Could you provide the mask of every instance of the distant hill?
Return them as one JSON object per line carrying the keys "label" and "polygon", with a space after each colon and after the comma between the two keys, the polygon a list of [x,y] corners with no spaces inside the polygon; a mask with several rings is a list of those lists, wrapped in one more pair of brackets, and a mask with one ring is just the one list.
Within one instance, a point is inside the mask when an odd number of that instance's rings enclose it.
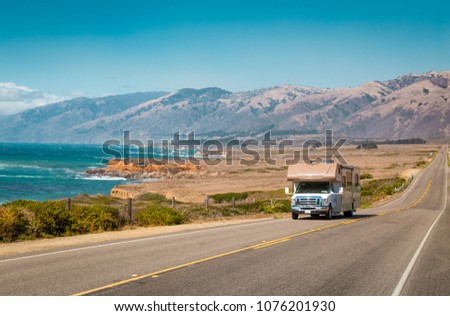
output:
{"label": "distant hill", "polygon": [[132,137],[144,140],[151,138],[158,139],[171,136],[176,131],[184,132],[195,131],[197,135],[216,137],[245,136],[254,135],[270,130],[281,137],[290,135],[323,133],[325,129],[332,128],[339,135],[360,138],[442,138],[450,138],[450,91],[448,87],[449,72],[432,72],[418,75],[410,74],[392,80],[369,82],[355,88],[324,89],[301,86],[285,85],[251,91],[233,93],[219,88],[183,89],[169,94],[161,93],[143,93],[94,99],[80,98],[26,111],[10,117],[0,128],[0,141],[58,142],[81,143],[100,143],[112,137],[121,137],[122,131],[127,130],[132,131]]}
{"label": "distant hill", "polygon": [[346,120],[344,134],[351,136],[363,135],[378,138],[447,138],[450,134],[450,91],[448,87],[448,80],[444,73],[432,73],[427,75],[399,77],[398,82],[405,82],[398,85],[389,80],[386,85],[390,84],[394,88],[398,88],[387,95],[372,102],[362,110],[353,114]]}
{"label": "distant hill", "polygon": [[77,125],[103,117],[107,117],[124,111],[143,102],[157,98],[169,93],[166,92],[152,92],[142,93],[135,93],[95,98],[88,98],[82,97],[34,108],[8,117],[4,117],[0,118],[1,123],[0,132],[0,141],[17,142],[50,142],[61,143],[89,143],[89,135],[79,135],[76,137],[70,134],[71,129]]}

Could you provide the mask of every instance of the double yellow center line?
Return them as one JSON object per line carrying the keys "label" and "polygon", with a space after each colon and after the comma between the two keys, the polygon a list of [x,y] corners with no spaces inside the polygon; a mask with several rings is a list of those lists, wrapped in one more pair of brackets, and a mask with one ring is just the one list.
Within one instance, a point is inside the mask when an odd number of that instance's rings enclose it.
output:
{"label": "double yellow center line", "polygon": [[[90,294],[140,280],[151,277],[155,278],[161,274],[165,273],[186,267],[224,257],[249,250],[256,250],[286,242],[294,238],[339,226],[351,224],[364,219],[371,218],[369,217],[347,220],[332,224],[312,229],[273,240],[264,242],[230,251],[194,261],[182,264],[161,270],[113,283],[89,290],[73,294],[73,296],[81,296]],[[374,217],[402,211],[409,209],[419,204],[427,194],[429,191],[431,186],[432,180],[430,180],[426,189],[420,198],[415,202],[405,207],[384,212],[373,215]]]}
{"label": "double yellow center line", "polygon": [[415,202],[406,206],[401,208],[383,212],[376,214],[376,216],[381,216],[392,213],[403,211],[409,209],[418,205],[425,197],[428,193],[430,189],[432,182],[432,180],[430,180],[428,184],[426,189],[419,199]]}

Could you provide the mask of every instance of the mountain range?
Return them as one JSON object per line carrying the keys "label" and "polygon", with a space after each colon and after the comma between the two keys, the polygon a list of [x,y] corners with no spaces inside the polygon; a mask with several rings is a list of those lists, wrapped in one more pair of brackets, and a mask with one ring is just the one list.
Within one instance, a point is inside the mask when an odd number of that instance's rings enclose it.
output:
{"label": "mountain range", "polygon": [[448,86],[450,71],[409,74],[391,80],[369,82],[357,87],[328,89],[291,85],[284,85],[250,91],[233,93],[216,87],[200,89],[182,89],[172,93],[162,92],[137,93],[97,98],[76,98],[31,109],[2,119],[0,130],[0,141],[11,142],[84,143],[99,143],[112,138],[121,139],[123,130],[131,131],[131,137],[143,140],[170,137],[177,131],[184,133],[195,131],[196,135],[207,137],[255,136],[268,130],[281,137],[291,135],[320,134],[331,127],[338,135],[357,138],[397,139],[401,138],[450,139],[450,90]]}

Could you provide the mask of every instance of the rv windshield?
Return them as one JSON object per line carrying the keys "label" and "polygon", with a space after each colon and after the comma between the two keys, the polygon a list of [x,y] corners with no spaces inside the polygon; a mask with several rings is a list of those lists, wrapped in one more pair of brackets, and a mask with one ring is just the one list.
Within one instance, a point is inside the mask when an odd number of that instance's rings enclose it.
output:
{"label": "rv windshield", "polygon": [[330,184],[327,182],[302,182],[297,186],[296,193],[330,193]]}

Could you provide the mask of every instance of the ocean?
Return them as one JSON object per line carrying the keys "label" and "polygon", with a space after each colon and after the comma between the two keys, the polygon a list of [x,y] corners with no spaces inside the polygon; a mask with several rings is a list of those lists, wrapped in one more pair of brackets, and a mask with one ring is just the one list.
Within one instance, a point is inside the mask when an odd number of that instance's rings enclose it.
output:
{"label": "ocean", "polygon": [[84,172],[91,168],[99,168],[103,166],[102,160],[111,158],[104,154],[100,145],[70,145],[48,144],[26,144],[0,143],[0,204],[19,199],[44,200],[51,199],[60,199],[75,196],[84,193],[92,195],[97,194],[108,194],[115,185],[128,182],[125,178],[111,177],[87,176]]}

